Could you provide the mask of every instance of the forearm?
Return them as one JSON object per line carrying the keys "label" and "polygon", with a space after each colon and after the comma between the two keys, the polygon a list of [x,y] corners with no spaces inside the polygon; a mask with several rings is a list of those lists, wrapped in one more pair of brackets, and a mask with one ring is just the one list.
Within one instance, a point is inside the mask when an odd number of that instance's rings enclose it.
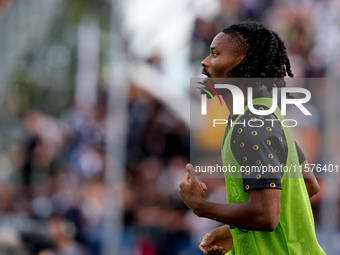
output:
{"label": "forearm", "polygon": [[194,212],[198,216],[212,219],[226,224],[234,226],[239,228],[252,230],[271,231],[275,229],[277,225],[277,221],[273,217],[266,213],[260,205],[255,205],[249,201],[240,203],[223,204],[211,202],[206,200],[202,200],[201,203]]}
{"label": "forearm", "polygon": [[309,178],[304,178],[304,180],[307,190],[307,194],[308,192],[309,198],[310,198],[319,192],[319,186],[316,180],[317,179]]}
{"label": "forearm", "polygon": [[[245,202],[226,204],[214,203],[206,200],[205,197],[206,186],[199,182],[196,178],[195,172],[191,164],[186,165],[188,172],[184,175],[183,179],[179,186],[180,188],[179,192],[184,202],[194,213],[200,217],[206,217],[226,224],[245,229],[268,231],[274,231],[280,219],[280,205],[281,189],[270,189],[252,190],[248,191],[249,201]],[[192,182],[188,182],[190,178]]]}
{"label": "forearm", "polygon": [[319,192],[319,185],[312,171],[310,171],[308,162],[306,161],[304,161],[301,166],[303,176],[305,184],[309,197],[311,197]]}

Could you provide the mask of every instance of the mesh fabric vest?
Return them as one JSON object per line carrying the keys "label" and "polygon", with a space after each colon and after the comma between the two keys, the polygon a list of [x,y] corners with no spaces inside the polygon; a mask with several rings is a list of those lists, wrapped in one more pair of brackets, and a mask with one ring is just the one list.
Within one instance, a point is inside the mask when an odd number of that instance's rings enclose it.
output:
{"label": "mesh fabric vest", "polygon": [[[294,139],[289,128],[283,127],[284,134],[288,145],[288,152],[286,166],[296,166],[296,173],[285,172],[281,180],[282,185],[281,196],[281,207],[280,220],[278,226],[273,232],[259,231],[247,231],[236,228],[230,230],[233,237],[234,247],[227,255],[260,255],[275,254],[286,255],[291,254],[304,255],[325,254],[319,245],[315,235],[314,222],[310,203],[308,195],[302,175],[299,169],[299,163]],[[226,173],[225,175],[227,194],[227,202],[232,203],[245,202],[249,200],[249,195],[244,191],[242,174],[239,170],[235,173]],[[231,149],[231,136],[235,125],[233,125],[225,136],[222,146],[222,160],[224,166],[235,166],[240,170],[240,166],[234,156]],[[271,109],[272,103],[272,98],[258,98],[253,100],[253,105],[263,105]],[[281,114],[278,106],[273,114],[282,122],[284,119]],[[240,115],[233,123],[237,122],[241,116]],[[245,106],[245,113],[249,107]],[[254,126],[260,123],[253,123]],[[236,126],[241,127],[241,124]]]}

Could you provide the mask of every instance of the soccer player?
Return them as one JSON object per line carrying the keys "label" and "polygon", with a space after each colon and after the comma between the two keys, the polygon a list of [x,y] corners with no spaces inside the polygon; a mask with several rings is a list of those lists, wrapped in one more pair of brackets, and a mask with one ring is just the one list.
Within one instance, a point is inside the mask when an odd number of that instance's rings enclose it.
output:
{"label": "soccer player", "polygon": [[[315,235],[314,222],[309,197],[318,192],[318,183],[312,173],[298,171],[299,178],[289,178],[288,173],[271,169],[265,173],[241,172],[239,178],[232,178],[226,174],[227,203],[223,204],[211,202],[205,199],[204,195],[207,188],[204,183],[197,181],[193,166],[188,163],[186,173],[180,185],[180,193],[183,200],[186,204],[197,216],[209,218],[227,224],[219,228],[213,230],[204,236],[199,248],[204,254],[234,254],[238,255],[253,254],[263,255],[270,254],[325,254],[319,245]],[[254,96],[253,103],[254,107],[259,110],[265,110],[272,107],[272,99],[265,94],[274,87],[281,87],[286,86],[283,77],[287,75],[293,77],[289,60],[284,42],[280,38],[277,33],[254,21],[247,21],[227,27],[213,39],[210,49],[210,55],[202,61],[203,73],[212,79],[229,77],[242,78],[272,78],[271,82],[253,85]],[[231,93],[225,93],[223,96],[230,113],[228,124],[222,146],[222,160],[224,165],[236,166],[239,170],[242,166],[294,166],[300,169],[299,165],[307,164],[305,157],[295,142],[291,132],[288,128],[281,125],[283,118],[277,106],[275,112],[266,117],[281,121],[266,122],[262,127],[255,128],[250,126],[230,125],[230,121],[242,123],[252,119],[260,119],[264,117],[250,113],[246,102],[248,85],[241,82],[238,86],[245,96],[245,115],[233,116],[233,98]]]}

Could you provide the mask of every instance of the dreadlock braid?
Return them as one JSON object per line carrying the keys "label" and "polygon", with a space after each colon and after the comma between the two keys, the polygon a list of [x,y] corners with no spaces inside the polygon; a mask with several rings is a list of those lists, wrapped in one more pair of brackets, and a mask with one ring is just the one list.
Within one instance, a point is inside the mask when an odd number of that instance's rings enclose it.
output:
{"label": "dreadlock braid", "polygon": [[236,77],[269,78],[275,79],[267,82],[263,85],[267,86],[268,91],[271,91],[273,86],[280,87],[284,87],[285,85],[284,77],[288,74],[291,78],[294,76],[292,72],[290,63],[284,42],[280,38],[277,33],[266,28],[260,23],[253,21],[248,21],[233,25],[223,30],[223,32],[227,34],[233,38],[237,44],[238,49],[246,55],[242,61],[227,74],[229,77],[236,73]]}

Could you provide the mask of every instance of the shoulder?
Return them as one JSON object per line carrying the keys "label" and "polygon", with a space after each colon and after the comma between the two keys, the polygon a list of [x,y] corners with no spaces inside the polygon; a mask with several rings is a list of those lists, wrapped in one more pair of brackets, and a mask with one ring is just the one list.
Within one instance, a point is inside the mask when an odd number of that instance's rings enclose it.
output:
{"label": "shoulder", "polygon": [[281,124],[278,122],[264,121],[267,119],[276,119],[274,115],[265,116],[261,116],[246,112],[246,114],[240,117],[234,127],[231,139],[231,149],[235,158],[241,166],[250,165],[269,164],[273,166],[285,164],[288,150],[287,144]]}
{"label": "shoulder", "polygon": [[[251,113],[249,110],[237,120],[232,120],[231,126],[234,126],[232,136],[232,143],[247,143],[253,145],[255,145],[261,142],[271,143],[274,139],[282,142],[284,139],[284,134],[283,129],[279,120],[272,114],[263,116]],[[256,107],[261,109],[262,106],[257,105]]]}

